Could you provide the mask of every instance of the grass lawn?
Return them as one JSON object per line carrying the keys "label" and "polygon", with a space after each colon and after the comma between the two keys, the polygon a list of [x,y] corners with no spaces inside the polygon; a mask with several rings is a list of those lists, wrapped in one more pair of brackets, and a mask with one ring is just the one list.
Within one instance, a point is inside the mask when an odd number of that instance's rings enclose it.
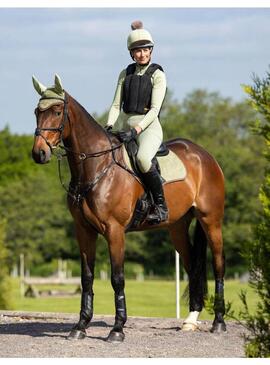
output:
{"label": "grass lawn", "polygon": [[[126,298],[128,315],[132,316],[167,317],[175,317],[175,282],[162,280],[148,280],[141,282],[133,280],[126,280]],[[11,310],[22,311],[62,312],[79,313],[80,307],[80,295],[65,297],[57,297],[21,298],[19,290],[19,281],[12,278],[13,305]],[[96,279],[94,285],[94,314],[114,314],[114,297],[110,282]],[[236,315],[243,306],[239,298],[239,294],[241,290],[246,290],[247,294],[248,302],[251,312],[255,311],[257,297],[253,290],[246,284],[241,283],[236,280],[229,280],[225,282],[225,301],[232,301],[232,307]],[[73,291],[77,286],[69,286],[42,286],[44,290],[49,289]],[[181,298],[181,318],[184,318],[188,312],[188,308],[185,302]],[[199,319],[214,319],[204,309]],[[209,280],[209,294],[214,294],[214,282]],[[181,296],[186,286],[186,282],[181,282]],[[40,286],[35,288],[40,290]]]}

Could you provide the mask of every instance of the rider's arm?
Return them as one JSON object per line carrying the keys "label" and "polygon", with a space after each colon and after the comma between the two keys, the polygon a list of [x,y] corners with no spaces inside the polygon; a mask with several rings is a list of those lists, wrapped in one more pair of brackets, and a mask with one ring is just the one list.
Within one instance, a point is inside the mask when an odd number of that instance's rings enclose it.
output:
{"label": "rider's arm", "polygon": [[142,121],[138,123],[138,126],[143,130],[153,122],[158,116],[166,93],[166,77],[164,72],[158,69],[154,72],[153,77],[153,85],[151,103],[151,107],[150,109],[142,120]]}
{"label": "rider's arm", "polygon": [[122,100],[123,87],[123,83],[126,75],[126,70],[122,70],[120,74],[118,80],[113,101],[109,112],[107,124],[113,126],[115,123],[120,113]]}

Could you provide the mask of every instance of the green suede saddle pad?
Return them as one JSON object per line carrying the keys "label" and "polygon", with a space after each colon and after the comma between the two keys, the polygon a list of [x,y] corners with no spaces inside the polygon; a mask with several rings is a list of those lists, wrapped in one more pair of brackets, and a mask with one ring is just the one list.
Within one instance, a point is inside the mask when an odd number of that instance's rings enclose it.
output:
{"label": "green suede saddle pad", "polygon": [[[158,156],[157,159],[160,167],[161,173],[162,178],[165,180],[164,184],[171,182],[182,180],[184,180],[186,176],[186,169],[183,163],[179,157],[172,151],[170,150],[169,154],[165,156]],[[133,168],[132,168],[128,154],[126,150],[126,148],[124,148],[124,160],[127,167],[134,172]]]}

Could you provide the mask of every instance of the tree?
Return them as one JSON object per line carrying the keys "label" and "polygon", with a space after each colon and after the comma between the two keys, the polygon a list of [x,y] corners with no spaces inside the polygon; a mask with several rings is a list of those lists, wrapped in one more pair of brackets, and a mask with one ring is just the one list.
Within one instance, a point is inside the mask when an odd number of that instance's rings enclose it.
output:
{"label": "tree", "polygon": [[8,185],[11,181],[18,180],[31,173],[35,171],[36,169],[31,158],[31,146],[33,139],[33,137],[25,135],[17,135],[10,132],[8,127],[5,127],[0,133],[0,186]]}
{"label": "tree", "polygon": [[262,119],[255,122],[254,131],[264,138],[266,147],[265,158],[268,163],[265,170],[264,181],[261,188],[259,197],[263,208],[263,212],[261,216],[255,232],[255,238],[250,244],[248,257],[249,257],[251,279],[250,283],[259,295],[259,301],[257,307],[257,311],[253,316],[249,313],[246,295],[242,292],[242,300],[245,308],[242,313],[242,317],[245,321],[246,325],[250,332],[246,339],[246,355],[249,357],[270,357],[270,262],[270,170],[269,166],[270,158],[270,73],[268,72],[266,78],[261,79],[254,75],[254,86],[244,86],[244,89],[249,96],[252,107],[262,115]]}
{"label": "tree", "polygon": [[0,308],[3,309],[11,309],[11,295],[10,284],[8,274],[8,264],[7,266],[8,251],[5,245],[5,226],[6,226],[4,221],[1,221],[0,224],[0,278]]}
{"label": "tree", "polygon": [[31,152],[33,137],[27,136],[12,135],[6,127],[0,134],[0,171],[0,218],[6,220],[6,245],[9,251],[8,260],[10,269],[17,262],[20,254],[24,252],[27,266],[30,270],[42,262],[48,262],[55,258],[73,258],[79,256],[71,223],[72,219],[66,205],[66,194],[59,183],[55,158],[51,163],[44,166],[39,166],[34,163],[31,157]]}
{"label": "tree", "polygon": [[45,171],[40,171],[33,176],[25,178],[20,181],[12,181],[8,187],[0,187],[1,216],[8,221],[7,232],[7,246],[12,254],[10,257],[10,265],[15,263],[21,252],[25,254],[26,263],[30,269],[35,265],[44,261],[49,261],[53,258],[60,258],[71,257],[70,246],[71,246],[70,237],[68,237],[68,227],[71,223],[72,219],[62,195],[62,191],[57,195],[58,185],[53,185],[54,180],[49,179]]}

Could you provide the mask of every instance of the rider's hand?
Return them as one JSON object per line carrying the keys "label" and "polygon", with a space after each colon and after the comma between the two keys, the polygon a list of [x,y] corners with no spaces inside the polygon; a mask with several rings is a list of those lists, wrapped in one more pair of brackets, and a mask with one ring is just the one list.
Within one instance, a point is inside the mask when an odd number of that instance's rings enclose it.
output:
{"label": "rider's hand", "polygon": [[138,135],[139,134],[142,132],[142,128],[139,126],[135,126],[134,128],[136,129]]}
{"label": "rider's hand", "polygon": [[137,132],[135,128],[133,128],[128,131],[120,131],[118,132],[118,136],[121,142],[127,142],[125,143],[129,142],[137,136]]}
{"label": "rider's hand", "polygon": [[111,125],[105,125],[104,129],[108,132],[110,132],[113,128],[113,126]]}

